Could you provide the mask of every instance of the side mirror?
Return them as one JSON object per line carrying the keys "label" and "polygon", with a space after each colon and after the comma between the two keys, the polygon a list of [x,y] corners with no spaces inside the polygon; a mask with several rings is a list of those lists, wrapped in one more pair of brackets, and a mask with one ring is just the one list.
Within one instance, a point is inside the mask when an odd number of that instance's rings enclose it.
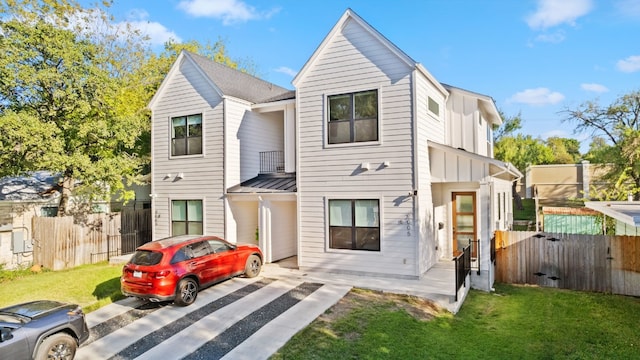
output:
{"label": "side mirror", "polygon": [[0,328],[0,342],[8,341],[9,340],[13,338],[13,336],[12,331],[8,328]]}

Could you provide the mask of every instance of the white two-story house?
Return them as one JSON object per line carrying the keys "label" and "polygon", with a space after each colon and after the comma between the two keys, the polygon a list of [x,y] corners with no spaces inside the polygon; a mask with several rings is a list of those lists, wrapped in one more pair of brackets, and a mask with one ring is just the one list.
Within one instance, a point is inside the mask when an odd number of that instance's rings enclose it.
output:
{"label": "white two-story house", "polygon": [[188,52],[182,52],[149,105],[152,111],[152,205],[154,216],[154,239],[186,233],[219,235],[233,242],[258,242],[268,263],[295,255],[301,269],[412,279],[419,279],[440,260],[450,260],[469,244],[473,263],[472,286],[489,291],[493,283],[491,238],[495,230],[509,228],[511,221],[511,183],[522,175],[509,164],[493,159],[492,127],[502,122],[492,98],[438,82],[430,73],[349,9],[345,12],[293,80],[293,92]]}

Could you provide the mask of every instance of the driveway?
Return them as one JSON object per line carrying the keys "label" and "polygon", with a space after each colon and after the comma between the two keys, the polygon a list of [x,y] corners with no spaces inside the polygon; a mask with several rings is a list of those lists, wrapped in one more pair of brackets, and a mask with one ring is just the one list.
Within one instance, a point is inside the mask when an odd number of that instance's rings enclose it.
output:
{"label": "driveway", "polygon": [[170,304],[149,303],[131,298],[109,305],[87,315],[87,321],[92,333],[89,341],[78,350],[77,359],[235,359],[267,359],[283,345],[296,333],[337,302],[350,290],[352,286],[337,284],[326,284],[316,281],[270,277],[266,275],[252,279],[235,278],[201,291],[195,303],[186,307],[180,307]]}

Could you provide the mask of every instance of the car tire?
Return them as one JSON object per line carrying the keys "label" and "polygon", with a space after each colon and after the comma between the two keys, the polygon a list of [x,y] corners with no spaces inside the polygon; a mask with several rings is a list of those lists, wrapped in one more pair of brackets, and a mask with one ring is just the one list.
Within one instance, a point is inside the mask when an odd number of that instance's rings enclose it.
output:
{"label": "car tire", "polygon": [[247,278],[251,278],[255,277],[259,274],[261,270],[262,262],[260,258],[256,255],[252,255],[248,257],[245,267],[245,275]]}
{"label": "car tire", "polygon": [[77,348],[76,340],[71,336],[65,333],[60,332],[49,336],[43,340],[38,349],[34,360],[59,359],[71,360],[74,358]]}
{"label": "car tire", "polygon": [[190,278],[183,278],[179,283],[177,287],[175,300],[174,301],[176,305],[183,306],[187,306],[192,304],[196,300],[198,293],[198,285],[194,279]]}

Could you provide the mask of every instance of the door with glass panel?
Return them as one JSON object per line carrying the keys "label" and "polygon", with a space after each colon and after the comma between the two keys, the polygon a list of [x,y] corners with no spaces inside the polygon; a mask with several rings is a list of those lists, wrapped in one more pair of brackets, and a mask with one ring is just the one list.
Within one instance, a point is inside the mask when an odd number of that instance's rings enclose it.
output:
{"label": "door with glass panel", "polygon": [[453,256],[459,255],[466,246],[471,245],[471,255],[474,259],[477,253],[476,244],[474,241],[476,238],[476,213],[475,192],[453,192],[452,198],[453,250]]}

